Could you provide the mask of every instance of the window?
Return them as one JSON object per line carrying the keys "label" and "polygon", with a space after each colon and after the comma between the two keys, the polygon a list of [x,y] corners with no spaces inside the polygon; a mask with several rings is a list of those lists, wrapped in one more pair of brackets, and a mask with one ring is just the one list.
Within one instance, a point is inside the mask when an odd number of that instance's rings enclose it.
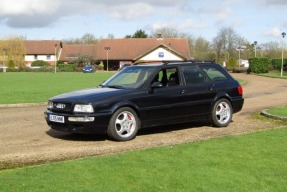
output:
{"label": "window", "polygon": [[182,67],[185,80],[185,81],[187,85],[190,84],[201,83],[205,81],[203,74],[201,73],[199,69],[195,66],[184,66]]}
{"label": "window", "polygon": [[46,56],[47,60],[51,60],[51,55],[48,55]]}
{"label": "window", "polygon": [[38,55],[34,55],[34,60],[37,60],[38,59]]}
{"label": "window", "polygon": [[168,68],[166,69],[162,69],[156,76],[152,82],[156,82],[157,81],[162,83],[164,87],[165,86],[167,87],[174,86],[181,84],[179,83],[179,79],[178,75],[177,68]]}
{"label": "window", "polygon": [[227,80],[228,78],[224,73],[214,66],[200,66],[210,79],[214,81],[218,81]]}
{"label": "window", "polygon": [[127,67],[123,68],[120,72],[115,75],[110,79],[103,84],[103,86],[110,87],[115,87],[128,88],[133,89],[138,88],[144,84],[150,77],[154,72],[155,68],[143,67],[139,67],[141,66],[137,67]]}

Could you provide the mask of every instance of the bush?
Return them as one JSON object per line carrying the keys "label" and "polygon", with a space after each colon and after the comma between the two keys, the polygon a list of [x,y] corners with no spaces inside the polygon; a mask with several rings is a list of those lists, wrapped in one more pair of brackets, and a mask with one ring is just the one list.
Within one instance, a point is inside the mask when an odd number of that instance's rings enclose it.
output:
{"label": "bush", "polygon": [[8,67],[10,69],[14,69],[15,68],[15,64],[13,60],[9,60]]}
{"label": "bush", "polygon": [[237,59],[235,58],[229,58],[226,64],[226,68],[228,71],[232,71],[236,66],[237,68]]}
{"label": "bush", "polygon": [[59,70],[59,71],[64,72],[75,72],[76,70],[76,66],[78,65],[74,64],[61,64],[57,65],[57,66]]}
{"label": "bush", "polygon": [[[274,70],[276,70],[280,71],[281,69],[282,63],[282,59],[272,59],[271,61],[271,65]],[[283,65],[287,65],[287,59],[283,59]]]}
{"label": "bush", "polygon": [[249,64],[250,72],[255,73],[268,73],[269,70],[270,60],[269,58],[250,58],[249,60]]}
{"label": "bush", "polygon": [[47,67],[51,64],[47,62],[42,60],[37,60],[33,62],[32,62],[31,66],[33,67],[37,66],[38,67]]}
{"label": "bush", "polygon": [[[7,70],[5,71],[10,72],[52,72],[55,70],[52,68],[35,68],[35,69],[28,67],[24,67],[22,68],[7,68]],[[3,72],[3,69],[1,69],[0,72]]]}
{"label": "bush", "polygon": [[100,65],[94,65],[95,70],[103,70],[104,69],[104,65],[102,64],[98,64]]}

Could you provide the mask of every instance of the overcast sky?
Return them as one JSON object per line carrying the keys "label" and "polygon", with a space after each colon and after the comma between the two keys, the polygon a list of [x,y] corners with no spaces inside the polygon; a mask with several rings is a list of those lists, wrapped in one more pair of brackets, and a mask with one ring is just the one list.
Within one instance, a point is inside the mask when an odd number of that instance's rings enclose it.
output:
{"label": "overcast sky", "polygon": [[208,40],[212,40],[216,35],[221,27],[231,27],[240,35],[244,37],[251,42],[257,41],[259,42],[278,41],[282,40],[281,34],[283,31],[287,33],[287,0],[147,0],[143,1],[137,0],[0,0],[0,39],[5,38],[9,35],[21,35],[31,40],[38,39],[54,39],[58,40],[81,37],[85,33],[92,33],[96,38],[105,37],[109,34],[113,34],[115,38],[122,38],[128,34],[132,34],[139,29],[143,29],[148,34],[153,30],[160,27],[170,27],[175,28],[180,32],[189,33],[193,37],[203,37]]}

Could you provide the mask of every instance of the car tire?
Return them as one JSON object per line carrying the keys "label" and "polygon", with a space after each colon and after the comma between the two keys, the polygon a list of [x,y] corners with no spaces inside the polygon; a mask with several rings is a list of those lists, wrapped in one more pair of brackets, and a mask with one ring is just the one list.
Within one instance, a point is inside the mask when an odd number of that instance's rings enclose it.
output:
{"label": "car tire", "polygon": [[138,117],[136,112],[132,109],[128,107],[124,107],[119,109],[112,115],[112,116],[109,123],[107,131],[108,136],[112,139],[118,141],[125,141],[132,140],[136,135],[140,126],[140,121]]}
{"label": "car tire", "polygon": [[216,101],[211,110],[211,114],[210,119],[211,124],[216,127],[226,127],[231,122],[233,113],[233,109],[231,103],[226,99],[220,99]]}

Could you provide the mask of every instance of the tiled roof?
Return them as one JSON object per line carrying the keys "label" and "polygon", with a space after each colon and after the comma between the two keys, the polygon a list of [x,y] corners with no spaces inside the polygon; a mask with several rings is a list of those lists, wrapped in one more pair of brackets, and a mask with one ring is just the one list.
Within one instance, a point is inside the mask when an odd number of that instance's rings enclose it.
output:
{"label": "tiled roof", "polygon": [[80,55],[88,55],[93,56],[96,60],[95,56],[96,50],[97,45],[93,44],[65,44],[63,48],[61,53],[60,60],[66,60],[70,57],[76,57]]}
{"label": "tiled roof", "polygon": [[57,53],[60,47],[62,47],[62,42],[59,40],[25,40],[24,43],[24,45],[26,49],[26,55],[45,55],[49,54],[54,55],[55,53],[55,44],[57,47]]}
{"label": "tiled roof", "polygon": [[[57,40],[25,40],[24,44],[26,48],[26,55],[40,55],[55,54],[55,43],[57,46],[57,52],[60,56],[59,60],[67,60],[67,58],[79,55],[91,55],[94,59],[99,60],[105,60],[107,57],[107,52],[105,48],[109,47],[109,60],[136,60],[155,49],[159,47],[163,47],[169,50],[175,54],[185,59],[190,59],[190,50],[189,46],[188,39],[182,38],[166,38],[162,39],[150,38],[125,38],[123,39],[103,39],[98,42],[98,44],[66,44],[63,46],[61,41]],[[59,51],[60,46],[63,48],[60,54]]]}
{"label": "tiled roof", "polygon": [[185,58],[186,59],[190,59],[190,51],[188,41],[188,39],[180,38],[167,38],[158,40],[154,38],[127,38],[123,39],[102,39],[98,44],[97,51],[95,57],[99,60],[105,60],[107,57],[107,52],[104,48],[108,47],[110,48],[109,52],[109,56],[108,56],[110,60],[135,60],[141,56],[160,46],[161,45],[168,48],[173,52]]}

